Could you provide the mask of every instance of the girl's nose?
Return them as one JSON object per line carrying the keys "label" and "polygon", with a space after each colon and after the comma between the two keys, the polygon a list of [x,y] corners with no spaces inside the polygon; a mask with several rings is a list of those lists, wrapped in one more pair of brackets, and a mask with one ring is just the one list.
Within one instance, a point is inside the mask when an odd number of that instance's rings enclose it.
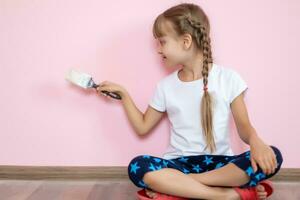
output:
{"label": "girl's nose", "polygon": [[158,53],[161,53],[161,46],[158,42],[157,44],[157,49]]}
{"label": "girl's nose", "polygon": [[158,53],[158,54],[162,55],[163,54],[160,48],[159,47],[157,51]]}

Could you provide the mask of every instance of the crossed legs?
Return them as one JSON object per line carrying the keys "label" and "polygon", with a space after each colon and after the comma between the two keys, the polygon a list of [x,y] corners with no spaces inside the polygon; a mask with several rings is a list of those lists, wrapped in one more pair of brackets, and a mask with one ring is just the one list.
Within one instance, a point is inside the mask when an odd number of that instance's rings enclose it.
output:
{"label": "crossed legs", "polygon": [[235,186],[239,186],[248,182],[250,178],[243,171],[233,164],[230,163],[220,168],[203,173],[197,174],[185,174],[175,169],[170,168],[166,168],[156,171],[148,172],[144,175],[143,180],[152,190],[163,193],[178,196],[189,198],[204,199],[240,199],[238,194],[230,187]]}
{"label": "crossed legs", "polygon": [[245,172],[234,164],[233,163],[229,163],[223,167],[213,170],[197,174],[193,173],[187,174],[187,175],[204,184],[210,186],[222,186],[231,187],[240,186],[248,182],[250,178],[249,177]]}

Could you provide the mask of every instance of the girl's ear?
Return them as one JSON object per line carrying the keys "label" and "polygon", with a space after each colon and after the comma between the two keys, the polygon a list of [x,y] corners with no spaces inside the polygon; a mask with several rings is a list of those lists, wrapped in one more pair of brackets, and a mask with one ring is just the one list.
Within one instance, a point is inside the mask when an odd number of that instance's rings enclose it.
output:
{"label": "girl's ear", "polygon": [[190,34],[186,33],[182,36],[183,44],[183,48],[187,50],[191,47],[192,41],[192,36]]}

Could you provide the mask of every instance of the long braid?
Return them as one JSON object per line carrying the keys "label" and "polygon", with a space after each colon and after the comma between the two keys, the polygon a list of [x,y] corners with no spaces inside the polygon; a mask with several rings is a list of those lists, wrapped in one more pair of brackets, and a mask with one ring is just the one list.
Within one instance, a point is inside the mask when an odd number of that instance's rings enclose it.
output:
{"label": "long braid", "polygon": [[193,20],[189,17],[185,18],[189,24],[194,28],[194,34],[193,34],[196,40],[198,46],[202,49],[203,53],[203,67],[202,71],[204,90],[204,94],[201,101],[201,120],[202,128],[206,139],[207,145],[205,148],[209,147],[210,151],[214,152],[216,148],[214,139],[213,128],[213,117],[212,98],[208,91],[207,84],[208,86],[208,72],[209,74],[208,64],[213,62],[212,55],[211,51],[210,38],[208,35],[208,31],[206,30],[205,26],[201,25],[200,23]]}

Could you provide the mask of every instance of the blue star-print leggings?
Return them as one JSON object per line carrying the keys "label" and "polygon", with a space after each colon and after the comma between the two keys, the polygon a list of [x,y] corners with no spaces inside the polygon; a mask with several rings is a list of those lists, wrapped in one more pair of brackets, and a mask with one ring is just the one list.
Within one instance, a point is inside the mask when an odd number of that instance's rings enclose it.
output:
{"label": "blue star-print leggings", "polygon": [[266,175],[258,165],[258,169],[255,173],[253,170],[250,159],[250,150],[238,155],[229,156],[223,155],[209,155],[183,156],[178,158],[172,159],[165,159],[148,155],[141,155],[136,157],[132,159],[128,166],[128,174],[130,179],[137,187],[149,189],[148,185],[143,182],[143,177],[146,172],[151,171],[159,170],[163,168],[173,168],[178,170],[186,174],[191,173],[200,173],[208,171],[219,168],[229,163],[233,163],[244,171],[250,178],[249,182],[239,187],[241,188],[254,187],[261,181],[269,178],[276,174],[279,170],[283,161],[281,153],[277,147],[270,145],[270,146],[274,151],[277,161],[277,166],[275,172],[272,174]]}

